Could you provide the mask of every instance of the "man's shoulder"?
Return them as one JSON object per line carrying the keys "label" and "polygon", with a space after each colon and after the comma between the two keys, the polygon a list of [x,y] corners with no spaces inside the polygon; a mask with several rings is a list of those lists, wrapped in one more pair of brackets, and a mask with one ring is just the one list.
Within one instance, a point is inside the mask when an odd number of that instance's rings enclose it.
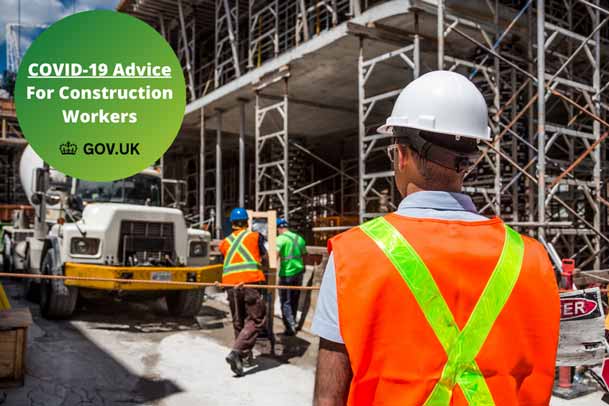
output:
{"label": "man's shoulder", "polygon": [[519,233],[523,241],[525,249],[528,255],[540,257],[544,259],[548,259],[548,253],[544,245],[538,240],[534,238],[524,234]]}

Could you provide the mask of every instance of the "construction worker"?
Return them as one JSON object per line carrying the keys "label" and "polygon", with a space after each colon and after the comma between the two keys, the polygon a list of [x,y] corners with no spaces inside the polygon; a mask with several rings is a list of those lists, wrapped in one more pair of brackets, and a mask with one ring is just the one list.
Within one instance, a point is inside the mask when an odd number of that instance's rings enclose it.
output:
{"label": "construction worker", "polygon": [[234,208],[229,216],[233,232],[222,241],[219,247],[224,259],[222,283],[238,285],[236,287],[227,289],[227,294],[234,328],[235,342],[231,351],[225,359],[236,376],[243,376],[243,361],[251,356],[251,352],[255,344],[259,331],[263,329],[266,324],[266,308],[259,290],[241,286],[245,284],[257,284],[265,281],[265,277],[262,271],[262,263],[266,256],[263,236],[248,229],[248,212],[243,208]]}
{"label": "construction worker", "polygon": [[320,406],[353,405],[439,406],[549,405],[552,390],[560,317],[559,296],[551,264],[541,243],[512,230],[498,218],[487,219],[478,213],[470,197],[461,193],[465,171],[479,154],[476,142],[491,139],[485,100],[475,86],[464,76],[449,71],[436,71],[424,75],[413,81],[401,92],[385,125],[380,128],[378,133],[391,135],[393,140],[387,151],[393,163],[397,188],[404,198],[395,212],[367,222],[333,238],[328,245],[331,255],[323,278],[312,330],[321,337],[313,404]]}
{"label": "construction worker", "polygon": [[[286,286],[302,286],[304,266],[303,256],[306,252],[306,243],[303,237],[295,232],[290,230],[287,221],[281,217],[277,221],[277,249],[280,261],[279,284]],[[300,290],[293,290],[283,289],[279,291],[283,322],[285,327],[285,335],[292,336],[296,334],[297,328],[296,318],[300,294]]]}

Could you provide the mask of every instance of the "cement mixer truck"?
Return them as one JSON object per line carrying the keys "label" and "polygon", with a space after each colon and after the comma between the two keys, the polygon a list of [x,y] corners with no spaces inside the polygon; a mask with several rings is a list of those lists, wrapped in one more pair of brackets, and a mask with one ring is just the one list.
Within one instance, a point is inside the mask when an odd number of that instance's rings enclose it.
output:
{"label": "cement mixer truck", "polygon": [[[20,178],[28,199],[35,210],[33,225],[25,226],[23,220],[6,229],[12,251],[20,259],[25,272],[34,274],[160,281],[214,282],[221,277],[220,266],[209,266],[208,254],[211,236],[207,231],[187,228],[182,211],[176,208],[160,207],[161,177],[154,169],[148,169],[126,179],[109,182],[91,182],[71,178],[48,167],[29,145],[23,153],[20,164]],[[119,295],[128,298],[132,296],[164,297],[170,314],[181,317],[193,317],[200,309],[204,293],[202,289],[186,285],[137,283],[110,281],[32,279],[25,283],[26,295],[39,296],[41,312],[46,318],[67,318],[73,313],[79,296]],[[26,237],[11,244],[9,236],[25,233]]]}

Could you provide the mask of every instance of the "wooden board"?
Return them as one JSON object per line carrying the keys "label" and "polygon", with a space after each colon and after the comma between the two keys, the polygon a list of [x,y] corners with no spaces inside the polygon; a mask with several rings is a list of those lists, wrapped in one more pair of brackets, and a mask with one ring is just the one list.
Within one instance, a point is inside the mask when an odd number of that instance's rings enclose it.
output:
{"label": "wooden board", "polygon": [[25,369],[25,356],[27,336],[27,329],[32,323],[31,312],[26,308],[19,308],[6,310],[0,312],[0,387],[11,387],[23,385]]}
{"label": "wooden board", "polygon": [[[271,285],[277,283],[277,262],[278,264],[276,241],[277,236],[276,223],[277,216],[275,211],[271,211],[259,212],[248,210],[248,225],[250,230],[260,232],[265,238],[267,242],[267,249],[269,264],[268,269],[265,269],[266,283]],[[271,290],[265,290],[263,294],[267,304],[267,332],[271,347],[271,354],[275,355],[275,340],[273,328],[274,312],[274,305],[276,298],[276,289]]]}
{"label": "wooden board", "polygon": [[259,232],[264,236],[267,241],[268,245],[267,249],[269,258],[269,268],[276,270],[277,268],[277,254],[276,243],[277,233],[276,222],[277,216],[275,211],[271,211],[259,212],[248,210],[248,217],[249,215],[248,225],[250,230]]}
{"label": "wooden board", "polygon": [[15,308],[13,309],[0,311],[0,330],[8,330],[21,327],[29,327],[33,323],[31,314],[28,308]]}
{"label": "wooden board", "polygon": [[590,289],[561,293],[561,313],[560,338],[556,366],[571,366],[594,365],[602,362],[607,352],[604,336],[604,314],[601,299],[601,293],[599,288]]}

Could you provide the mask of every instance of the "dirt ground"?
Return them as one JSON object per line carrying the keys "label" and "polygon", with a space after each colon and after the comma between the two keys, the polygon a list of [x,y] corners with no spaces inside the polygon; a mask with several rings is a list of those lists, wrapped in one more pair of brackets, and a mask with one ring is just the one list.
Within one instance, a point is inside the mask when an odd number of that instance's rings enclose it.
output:
{"label": "dirt ground", "polygon": [[[50,321],[41,317],[37,305],[22,298],[20,286],[16,281],[2,281],[13,306],[29,306],[35,322],[29,330],[26,385],[20,388],[0,390],[0,406],[198,406],[235,405],[260,406],[311,405],[318,339],[307,332],[300,332],[295,338],[282,335],[283,328],[279,319],[274,320],[278,340],[275,356],[270,355],[270,343],[262,339],[255,349],[256,365],[247,369],[245,377],[235,378],[223,359],[229,351],[233,335],[224,293],[211,294],[196,320],[169,317],[162,300],[138,302],[107,299],[82,302],[70,321]],[[552,399],[551,406],[602,406],[601,395],[596,393],[574,400]]]}
{"label": "dirt ground", "polygon": [[18,283],[4,281],[9,297],[14,306],[30,306],[35,325],[29,330],[26,385],[22,388],[5,390],[6,399],[2,405],[19,406],[73,406],[144,405],[148,406],[199,405],[294,405],[311,404],[317,345],[317,339],[304,331],[294,337],[283,336],[281,323],[276,319],[275,328],[278,340],[275,357],[269,354],[270,343],[262,340],[255,350],[257,365],[246,370],[246,377],[235,378],[224,360],[232,342],[232,330],[224,294],[216,294],[207,300],[197,320],[168,317],[163,301],[129,302],[113,300],[96,300],[83,303],[70,321],[49,321],[40,317],[38,306],[21,298]]}

